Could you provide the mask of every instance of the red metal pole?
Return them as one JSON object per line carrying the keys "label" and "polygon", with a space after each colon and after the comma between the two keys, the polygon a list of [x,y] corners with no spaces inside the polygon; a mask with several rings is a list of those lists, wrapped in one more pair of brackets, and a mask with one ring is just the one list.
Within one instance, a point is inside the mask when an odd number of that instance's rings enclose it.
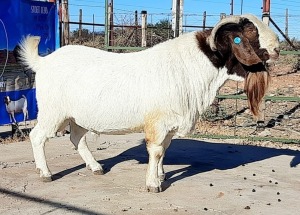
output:
{"label": "red metal pole", "polygon": [[270,0],[263,0],[263,13],[270,13]]}
{"label": "red metal pole", "polygon": [[263,0],[263,7],[262,18],[263,22],[267,24],[268,25],[269,25],[270,11],[270,1],[272,0]]}

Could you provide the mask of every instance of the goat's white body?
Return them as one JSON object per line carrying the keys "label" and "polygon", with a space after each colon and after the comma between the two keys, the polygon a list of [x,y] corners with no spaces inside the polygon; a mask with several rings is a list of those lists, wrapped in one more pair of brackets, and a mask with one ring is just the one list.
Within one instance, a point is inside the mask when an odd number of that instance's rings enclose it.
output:
{"label": "goat's white body", "polygon": [[[177,130],[180,135],[184,135],[191,130],[197,118],[212,102],[218,89],[229,77],[224,69],[220,70],[216,69],[205,55],[199,51],[194,32],[179,38],[166,42],[148,50],[136,53],[122,54],[110,53],[96,49],[80,46],[67,46],[60,49],[48,56],[40,59],[35,66],[36,76],[37,99],[39,107],[38,121],[50,120],[47,117],[59,114],[62,118],[75,120],[78,125],[91,131],[102,132],[131,129],[143,126],[148,118],[160,116],[164,122],[163,130]],[[56,119],[60,123],[63,119]]]}
{"label": "goat's white body", "polygon": [[[146,185],[148,190],[155,192],[161,191],[161,182],[164,178],[163,161],[164,156],[174,134],[183,136],[192,130],[200,114],[212,103],[217,91],[227,79],[242,81],[244,79],[236,75],[229,75],[226,67],[220,69],[220,65],[227,65],[224,60],[230,60],[228,55],[234,54],[236,57],[252,50],[253,64],[261,61],[247,42],[243,44],[241,53],[230,53],[232,50],[224,50],[225,58],[220,59],[217,55],[211,56],[211,53],[215,46],[215,37],[219,28],[227,23],[240,23],[240,18],[225,18],[217,28],[202,38],[206,40],[198,40],[194,31],[141,52],[122,54],[111,53],[82,46],[66,46],[45,57],[40,57],[37,53],[39,37],[28,37],[21,43],[21,57],[24,63],[36,72],[36,93],[38,104],[38,122],[30,134],[36,166],[40,171],[40,175],[43,180],[51,180],[51,174],[45,158],[44,145],[47,139],[52,136],[69,122],[70,126],[70,138],[88,167],[95,173],[103,173],[101,165],[96,161],[87,147],[85,132],[90,131],[96,133],[129,130],[137,128],[144,128],[149,161],[146,177]],[[258,26],[261,34],[268,34],[264,26]],[[277,44],[272,43],[270,50],[276,53]],[[230,37],[223,32],[223,36],[227,41]],[[257,18],[253,18],[256,22],[260,22]],[[241,55],[245,58],[250,55]],[[234,29],[231,36],[236,33]],[[198,45],[200,41],[205,44]],[[236,35],[243,36],[240,32]],[[273,39],[267,42],[273,43]],[[207,58],[208,54],[212,59]]]}
{"label": "goat's white body", "polygon": [[121,54],[111,53],[82,46],[66,46],[45,57],[38,57],[37,52],[37,45],[39,41],[37,38],[29,38],[22,42],[22,57],[26,64],[36,72],[36,95],[38,103],[38,123],[30,134],[37,169],[39,169],[41,178],[48,181],[52,174],[47,166],[44,151],[44,143],[50,137],[54,136],[56,132],[70,121],[71,133],[70,138],[85,162],[93,171],[99,173],[103,172],[101,165],[96,161],[87,147],[85,135],[88,130],[96,133],[129,130],[137,128],[144,128],[149,156],[149,163],[147,172],[146,183],[148,189],[156,192],[161,189],[160,182],[164,177],[163,162],[164,154],[170,143],[173,135],[183,136],[192,130],[199,116],[212,102],[220,86],[228,79],[243,80],[234,75],[228,75],[226,68],[217,69],[200,49],[194,32],[158,45],[147,50],[135,53]]}

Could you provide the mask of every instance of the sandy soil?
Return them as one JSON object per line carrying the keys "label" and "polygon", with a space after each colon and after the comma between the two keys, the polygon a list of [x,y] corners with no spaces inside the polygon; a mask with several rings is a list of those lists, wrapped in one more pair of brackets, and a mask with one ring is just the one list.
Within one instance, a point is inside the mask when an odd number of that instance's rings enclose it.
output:
{"label": "sandy soil", "polygon": [[275,147],[271,145],[266,146],[246,145],[236,140],[221,143],[195,139],[175,139],[168,150],[165,160],[165,168],[168,180],[163,183],[164,191],[160,193],[149,193],[145,191],[145,176],[147,165],[147,154],[142,133],[135,133],[126,135],[116,135],[88,136],[89,146],[95,157],[105,168],[105,175],[96,176],[86,169],[81,158],[72,147],[68,135],[51,139],[46,146],[46,154],[49,167],[54,175],[54,181],[47,183],[41,182],[35,171],[35,166],[29,141],[18,142],[6,144],[0,144],[0,214],[147,214],[279,214],[292,215],[297,214],[300,209],[299,201],[300,185],[300,157],[299,146]]}

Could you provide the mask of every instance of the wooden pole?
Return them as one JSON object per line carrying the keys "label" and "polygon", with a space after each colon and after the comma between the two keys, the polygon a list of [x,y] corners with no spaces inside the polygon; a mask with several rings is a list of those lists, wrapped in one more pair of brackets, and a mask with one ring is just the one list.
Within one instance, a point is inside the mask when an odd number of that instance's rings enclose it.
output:
{"label": "wooden pole", "polygon": [[179,35],[183,34],[183,8],[184,0],[179,0]]}
{"label": "wooden pole", "polygon": [[93,48],[95,44],[95,24],[94,26],[95,22],[94,15],[93,13],[93,35],[92,33],[93,39]]}
{"label": "wooden pole", "polygon": [[172,29],[174,32],[174,37],[178,37],[183,32],[182,30],[183,6],[183,0],[173,0],[172,13]]}
{"label": "wooden pole", "polygon": [[69,43],[69,21],[68,4],[68,0],[63,0],[62,7],[62,14],[63,30],[63,38],[62,45],[68,45]]}
{"label": "wooden pole", "polygon": [[206,11],[204,11],[203,16],[203,32],[205,30],[206,24]]}
{"label": "wooden pole", "polygon": [[105,47],[107,47],[109,43],[109,37],[108,33],[109,35],[108,28],[109,30],[108,25],[108,0],[105,0]]}
{"label": "wooden pole", "polygon": [[78,33],[79,35],[78,34],[79,38],[80,44],[82,44],[82,9],[80,9],[79,12],[79,29]]}
{"label": "wooden pole", "polygon": [[288,39],[288,9],[286,9],[286,14],[285,27],[285,35]]}
{"label": "wooden pole", "polygon": [[135,32],[134,30],[135,34],[135,44],[137,48],[139,46],[138,31],[138,12],[136,9],[135,14]]}
{"label": "wooden pole", "polygon": [[240,14],[243,14],[243,0],[241,0],[241,3]]}
{"label": "wooden pole", "polygon": [[147,11],[141,11],[142,21],[142,41],[141,45],[142,47],[146,47],[147,45],[146,31],[147,25]]}
{"label": "wooden pole", "polygon": [[109,46],[113,46],[114,42],[112,41],[114,40],[113,33],[114,26],[113,25],[113,0],[110,0],[110,2],[108,6],[108,16],[109,32]]}
{"label": "wooden pole", "polygon": [[62,20],[62,0],[59,0],[59,6],[58,10],[59,20],[59,31],[60,47],[64,46],[63,45],[63,35]]}

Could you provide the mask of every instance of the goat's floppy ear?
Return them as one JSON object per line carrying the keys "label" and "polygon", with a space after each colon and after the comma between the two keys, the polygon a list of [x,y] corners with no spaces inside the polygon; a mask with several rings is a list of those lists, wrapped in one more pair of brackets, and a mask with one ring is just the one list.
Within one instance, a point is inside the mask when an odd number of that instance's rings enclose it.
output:
{"label": "goat's floppy ear", "polygon": [[242,36],[238,37],[234,37],[233,35],[229,35],[229,39],[230,43],[231,44],[232,52],[238,60],[241,63],[247,66],[255,65],[256,64],[261,63],[262,61],[255,52],[254,50],[247,39],[246,38]]}

